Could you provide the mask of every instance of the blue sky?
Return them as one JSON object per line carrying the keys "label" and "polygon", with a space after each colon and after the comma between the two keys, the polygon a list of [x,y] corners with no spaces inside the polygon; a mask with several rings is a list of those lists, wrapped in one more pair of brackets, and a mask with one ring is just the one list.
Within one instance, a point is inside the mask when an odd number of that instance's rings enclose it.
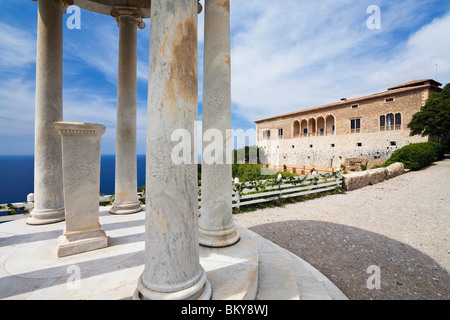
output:
{"label": "blue sky", "polygon": [[[413,80],[433,78],[444,84],[450,82],[450,0],[369,0],[312,1],[284,0],[274,4],[273,0],[231,1],[232,51],[232,95],[233,129],[255,129],[254,121],[262,118],[337,101],[344,97],[350,98],[383,91],[392,86]],[[68,29],[65,22],[72,14],[65,14],[64,22],[64,120],[101,123],[108,129],[102,139],[102,154],[115,154],[115,143],[118,42],[119,31],[114,18],[81,10],[81,29]],[[34,154],[34,112],[37,3],[29,0],[0,0],[0,155]],[[145,154],[148,63],[150,20],[146,19],[147,28],[138,31],[138,93],[137,98],[138,154]],[[201,120],[202,102],[202,89],[203,12],[199,17],[199,120]],[[366,24],[371,15],[366,12],[370,4],[380,7],[381,29],[369,29]]]}

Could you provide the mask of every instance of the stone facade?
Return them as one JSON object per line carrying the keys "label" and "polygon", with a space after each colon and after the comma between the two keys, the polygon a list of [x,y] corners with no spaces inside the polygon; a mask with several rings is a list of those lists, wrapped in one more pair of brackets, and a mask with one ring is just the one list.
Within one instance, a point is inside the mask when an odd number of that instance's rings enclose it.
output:
{"label": "stone facade", "polygon": [[441,91],[440,84],[432,79],[415,81],[391,88],[384,92],[353,99],[342,99],[338,102],[272,117],[256,121],[257,137],[257,146],[264,149],[270,166],[279,169],[284,167],[289,169],[307,167],[322,171],[333,170],[340,167],[348,158],[369,159],[388,159],[395,150],[411,143],[429,141],[428,137],[411,136],[407,125],[411,120],[413,115],[418,112],[425,103],[430,94]]}

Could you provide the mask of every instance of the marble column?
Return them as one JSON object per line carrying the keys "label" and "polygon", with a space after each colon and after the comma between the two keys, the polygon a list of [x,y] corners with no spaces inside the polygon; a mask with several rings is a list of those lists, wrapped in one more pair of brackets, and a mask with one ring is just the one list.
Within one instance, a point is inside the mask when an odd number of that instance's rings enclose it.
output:
{"label": "marble column", "polygon": [[[229,0],[206,0],[205,5],[205,21],[203,95],[203,110],[202,125],[204,138],[208,136],[207,132],[213,130],[218,133],[215,138],[222,138],[219,142],[220,146],[217,150],[223,154],[215,155],[213,160],[209,154],[202,153],[202,182],[201,215],[199,223],[199,236],[200,244],[209,247],[224,247],[232,245],[239,241],[239,236],[232,218],[232,164],[231,131],[232,127],[231,116],[231,82],[230,59],[230,9]],[[209,142],[203,141],[203,152]]]}
{"label": "marble column", "polygon": [[[135,299],[164,300],[178,300],[211,299],[211,286],[199,261],[198,222],[197,166],[190,161],[179,164],[172,160],[172,152],[179,142],[173,139],[174,131],[184,132],[189,146],[194,144],[194,124],[198,115],[198,71],[197,38],[197,0],[151,0],[151,20],[147,133],[146,206],[145,268],[138,282],[138,287],[133,297]],[[187,152],[186,159],[191,158],[197,153],[193,148],[187,148],[182,152]]]}
{"label": "marble column", "polygon": [[95,124],[64,122],[56,122],[53,127],[62,137],[62,152],[64,195],[66,214],[66,222],[63,235],[58,238],[58,247],[57,251],[58,257],[62,257],[107,247],[108,239],[99,222],[100,165],[101,147],[101,137],[105,131],[104,125]]}
{"label": "marble column", "polygon": [[118,74],[117,101],[116,153],[115,174],[115,200],[111,209],[110,213],[123,215],[135,213],[142,210],[137,193],[137,162],[136,157],[137,153],[136,148],[137,141],[136,132],[136,94],[137,90],[136,86],[137,76],[137,27],[143,29],[145,25],[141,18],[139,10],[134,8],[125,8],[117,7],[112,10],[111,15],[116,18],[119,29],[119,51]]}
{"label": "marble column", "polygon": [[63,184],[61,156],[61,138],[54,128],[54,123],[63,119],[63,103],[62,99],[63,89],[63,15],[66,5],[64,1],[53,1],[39,0],[38,6],[37,48],[36,69],[35,130],[35,154],[34,193],[35,197],[34,206],[31,216],[26,222],[31,225],[40,225],[58,222],[65,220],[63,189]]}

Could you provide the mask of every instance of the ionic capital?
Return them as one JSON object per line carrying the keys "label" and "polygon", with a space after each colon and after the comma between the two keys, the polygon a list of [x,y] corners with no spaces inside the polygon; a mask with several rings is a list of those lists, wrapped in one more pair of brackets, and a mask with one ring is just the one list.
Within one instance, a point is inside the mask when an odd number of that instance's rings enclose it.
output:
{"label": "ionic capital", "polygon": [[145,24],[142,19],[141,11],[137,8],[131,7],[114,7],[111,11],[111,15],[116,19],[118,27],[119,25],[120,27],[120,18],[123,16],[127,16],[132,19],[128,19],[129,23],[136,23],[137,25],[140,29],[144,29],[145,28]]}
{"label": "ionic capital", "polygon": [[74,5],[74,0],[55,0],[56,2],[60,1],[66,6]]}
{"label": "ionic capital", "polygon": [[72,5],[74,5],[74,0],[55,0],[56,2],[61,1],[63,6],[63,13],[66,13],[67,12],[67,8]]}
{"label": "ionic capital", "polygon": [[[62,4],[63,8],[62,6],[62,12],[65,13],[66,13],[66,11],[68,7],[68,6],[73,5],[74,5],[74,0],[54,0],[55,3],[59,3]],[[31,0],[34,1],[39,1],[37,0]]]}

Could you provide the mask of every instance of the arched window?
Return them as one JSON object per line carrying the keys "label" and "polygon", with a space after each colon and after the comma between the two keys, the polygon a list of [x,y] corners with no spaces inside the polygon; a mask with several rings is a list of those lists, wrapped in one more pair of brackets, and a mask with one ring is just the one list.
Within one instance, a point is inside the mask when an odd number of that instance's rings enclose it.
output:
{"label": "arched window", "polygon": [[300,123],[297,119],[294,123],[294,131],[293,129],[294,134],[294,138],[297,137],[301,136],[300,135]]}
{"label": "arched window", "polygon": [[301,123],[301,134],[303,137],[307,137],[308,133],[308,125],[306,120],[302,120]]}
{"label": "arched window", "polygon": [[386,123],[387,130],[394,130],[394,123],[395,119],[394,118],[394,114],[391,113],[387,115],[386,119],[387,125]]}
{"label": "arched window", "polygon": [[396,113],[395,116],[395,130],[399,130],[401,129],[402,121],[402,117],[400,113]]}
{"label": "arched window", "polygon": [[380,118],[380,131],[385,131],[386,129],[386,117],[385,115],[381,115]]}
{"label": "arched window", "polygon": [[319,117],[317,120],[317,134],[322,136],[325,135],[325,119],[323,117]]}
{"label": "arched window", "polygon": [[315,136],[316,134],[316,120],[314,118],[310,118],[312,119],[309,119],[308,124],[308,136]]}
{"label": "arched window", "polygon": [[326,135],[334,135],[335,133],[335,120],[334,116],[330,115],[328,116],[327,116],[325,120],[326,122]]}

